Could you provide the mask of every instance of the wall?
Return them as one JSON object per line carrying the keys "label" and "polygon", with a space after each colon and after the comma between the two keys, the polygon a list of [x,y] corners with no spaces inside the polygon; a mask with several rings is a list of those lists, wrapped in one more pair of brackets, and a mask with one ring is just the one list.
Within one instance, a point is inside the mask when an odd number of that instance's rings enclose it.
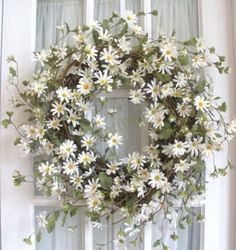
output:
{"label": "wall", "polygon": [[[233,250],[235,246],[235,213],[236,209],[235,204],[236,191],[235,193],[236,171],[231,171],[229,176],[215,180],[209,179],[205,211],[206,212],[205,231],[205,250]],[[232,66],[234,73],[236,70],[233,49],[234,49],[232,21],[233,7],[234,0],[202,0],[202,31],[204,37],[209,44],[217,48],[218,53],[225,55],[227,58],[227,62]],[[216,89],[215,93],[221,96],[230,103],[229,111],[227,114],[227,118],[231,118],[236,116],[235,107],[235,73],[228,76],[224,75],[220,76],[215,72],[213,72],[213,78],[215,82]],[[220,167],[226,166],[227,150],[216,158],[216,164]],[[236,163],[235,156],[235,146],[236,140],[231,142],[230,157],[233,162]]]}

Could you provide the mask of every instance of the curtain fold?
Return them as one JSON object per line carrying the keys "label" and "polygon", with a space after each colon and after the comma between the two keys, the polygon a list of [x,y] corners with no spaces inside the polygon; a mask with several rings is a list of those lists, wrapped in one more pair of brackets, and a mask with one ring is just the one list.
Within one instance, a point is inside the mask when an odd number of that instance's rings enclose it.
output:
{"label": "curtain fold", "polygon": [[198,36],[198,5],[197,0],[152,0],[152,9],[156,9],[158,12],[158,17],[154,16],[152,19],[152,37],[157,38],[159,34],[163,32],[166,35],[170,36],[175,29],[176,34],[176,38],[180,40],[186,40],[194,36]]}
{"label": "curtain fold", "polygon": [[[83,23],[83,0],[38,0],[37,3],[36,35],[36,51],[47,48],[52,44],[56,44],[60,37],[60,32],[55,28],[67,22],[72,29],[78,25]],[[66,37],[65,43],[70,41],[70,37]]]}

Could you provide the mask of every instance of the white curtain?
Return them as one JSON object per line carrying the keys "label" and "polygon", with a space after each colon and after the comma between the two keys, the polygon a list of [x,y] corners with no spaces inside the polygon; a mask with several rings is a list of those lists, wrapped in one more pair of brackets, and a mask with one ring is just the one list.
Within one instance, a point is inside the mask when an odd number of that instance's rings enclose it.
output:
{"label": "white curtain", "polygon": [[152,37],[157,38],[159,34],[163,32],[166,35],[170,36],[175,29],[176,34],[176,38],[180,40],[186,40],[194,36],[198,36],[198,5],[197,0],[152,0],[152,9],[156,9],[158,12],[158,17],[154,16],[152,19]]}
{"label": "white curtain", "polygon": [[95,2],[95,20],[101,21],[105,18],[109,18],[112,14],[112,12],[120,12],[120,1],[118,0],[94,0]]}
{"label": "white curtain", "polygon": [[[83,6],[83,0],[37,0],[37,6],[36,37],[36,51],[46,48],[53,44],[56,44],[60,37],[60,32],[55,28],[65,23],[69,24],[70,28],[75,28],[78,24],[82,24],[84,18],[83,15],[84,11]],[[67,38],[67,41],[71,38]]]}

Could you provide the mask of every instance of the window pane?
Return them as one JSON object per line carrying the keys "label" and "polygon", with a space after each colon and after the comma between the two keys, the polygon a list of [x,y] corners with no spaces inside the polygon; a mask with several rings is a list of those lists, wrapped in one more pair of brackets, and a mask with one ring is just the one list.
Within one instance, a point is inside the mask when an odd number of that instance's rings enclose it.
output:
{"label": "window pane", "polygon": [[[82,246],[84,242],[84,229],[83,227],[84,223],[83,221],[84,211],[81,207],[75,216],[71,218],[69,216],[64,226],[62,228],[62,216],[60,216],[58,220],[54,231],[49,234],[46,229],[42,229],[42,238],[40,242],[36,244],[36,250],[83,250]],[[38,228],[36,217],[39,213],[45,211],[52,212],[57,208],[53,207],[37,206],[39,207],[35,207],[35,223],[36,231]]]}
{"label": "window pane", "polygon": [[[171,240],[169,237],[170,232],[168,232],[168,229],[164,228],[163,232],[164,232],[166,236],[166,240],[168,244],[171,248],[171,250],[197,250],[201,249],[201,223],[194,221],[190,226],[186,226],[185,229],[178,229],[178,232],[177,232],[179,239],[176,241]],[[153,243],[157,240],[161,238],[161,225],[154,222],[153,224],[152,237]],[[197,214],[201,214],[201,209],[202,208],[198,207],[197,208],[193,208],[193,212]],[[157,222],[161,223],[160,218],[161,217],[157,217],[156,220]],[[161,250],[161,246],[160,248],[153,248],[156,250]]]}
{"label": "window pane", "polygon": [[141,11],[141,0],[126,0],[126,9],[129,10],[134,11],[132,12],[137,13]]}
{"label": "window pane", "polygon": [[[104,226],[102,230],[93,228],[93,238],[94,236],[93,250],[104,250],[125,249],[120,247],[113,241],[117,238],[117,233],[118,233],[123,224],[122,219],[122,215],[118,213],[115,213],[110,216],[108,220],[104,217],[101,221],[102,225]],[[139,236],[135,235],[131,237],[128,238],[126,242],[127,250],[145,250],[144,245],[143,228],[140,230],[142,231]],[[137,239],[136,244],[132,244],[132,242],[136,239]]]}
{"label": "window pane", "polygon": [[[80,24],[82,24],[84,19],[83,15],[84,11],[83,0],[37,0],[37,9],[36,32],[36,51],[46,48],[53,44],[56,44],[60,37],[60,32],[55,28],[67,22],[71,28],[73,28]],[[68,37],[67,42],[70,41]]]}
{"label": "window pane", "polygon": [[[123,157],[127,157],[128,153],[135,152],[141,152],[143,146],[147,140],[145,137],[145,134],[147,138],[147,133],[144,128],[140,128],[139,124],[140,124],[142,117],[142,113],[144,108],[143,105],[135,105],[130,102],[127,97],[107,97],[107,100],[100,114],[106,118],[107,129],[113,133],[118,132],[123,138],[123,143],[117,151],[117,155],[121,158]],[[98,150],[103,154],[105,150],[107,145],[104,143],[98,143]],[[113,109],[117,111],[113,116],[109,115],[106,110]],[[110,149],[111,155],[108,156],[112,157],[113,154]],[[128,89],[127,94],[128,96]]]}
{"label": "window pane", "polygon": [[113,12],[115,11],[119,13],[120,11],[120,1],[118,0],[94,0],[95,2],[95,7],[94,11],[95,15],[95,20],[102,21],[103,19],[111,17],[112,13]]}
{"label": "window pane", "polygon": [[153,38],[157,38],[160,33],[164,33],[166,35],[170,36],[175,29],[176,34],[176,38],[180,40],[186,40],[194,36],[198,36],[198,7],[197,0],[152,0],[152,9],[156,9],[158,12],[158,16],[154,16],[152,19],[152,34]]}

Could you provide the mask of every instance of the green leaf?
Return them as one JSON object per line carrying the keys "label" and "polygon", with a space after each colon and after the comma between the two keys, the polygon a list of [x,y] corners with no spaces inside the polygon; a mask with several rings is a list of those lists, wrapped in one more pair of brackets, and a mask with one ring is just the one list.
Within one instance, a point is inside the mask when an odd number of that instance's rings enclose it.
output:
{"label": "green leaf", "polygon": [[128,199],[126,203],[126,206],[130,214],[131,213],[135,210],[135,205],[137,201],[137,199],[138,199],[136,195],[131,196],[133,197],[128,197]]}
{"label": "green leaf", "polygon": [[19,144],[20,144],[21,140],[21,138],[19,137],[17,137],[14,142],[14,144],[15,146]]}
{"label": "green leaf", "polygon": [[62,219],[62,222],[61,226],[63,227],[65,225],[67,217],[67,214],[65,212]]}
{"label": "green leaf", "polygon": [[57,211],[53,213],[47,220],[48,221],[47,228],[48,233],[50,233],[54,230],[56,223],[57,220],[59,216],[59,211]]}
{"label": "green leaf", "polygon": [[13,115],[15,113],[11,111],[10,111],[7,111],[6,113],[10,119]]}
{"label": "green leaf", "polygon": [[156,79],[159,81],[167,83],[171,81],[172,79],[173,78],[169,75],[167,74],[163,74],[157,73],[159,74],[155,74]]}
{"label": "green leaf", "polygon": [[78,121],[80,122],[79,123],[82,129],[88,132],[92,132],[93,130],[90,123],[87,119],[82,119]]}
{"label": "green leaf", "polygon": [[153,244],[153,246],[154,248],[160,246],[161,242],[161,240],[156,240]]}
{"label": "green leaf", "polygon": [[13,182],[15,186],[19,186],[24,182],[26,182],[25,178],[26,178],[25,176],[21,175],[19,171],[16,170],[16,172],[15,170],[12,176],[13,178]]}
{"label": "green leaf", "polygon": [[32,240],[30,235],[28,238],[24,238],[23,241],[25,243],[28,245],[32,245]]}
{"label": "green leaf", "polygon": [[159,135],[159,138],[162,140],[166,140],[170,138],[172,136],[173,130],[170,128],[166,128],[168,129],[164,129]]}
{"label": "green leaf", "polygon": [[99,175],[99,180],[102,188],[106,189],[110,189],[110,188],[112,185],[112,177],[108,176],[103,172],[100,172]]}
{"label": "green leaf", "polygon": [[168,250],[171,249],[167,246],[163,244],[162,247],[163,250]]}
{"label": "green leaf", "polygon": [[210,48],[209,49],[209,50],[211,54],[215,53],[215,49],[216,48],[212,47]]}
{"label": "green leaf", "polygon": [[9,73],[14,77],[16,77],[17,73],[16,75],[16,71],[13,67],[9,67]]}
{"label": "green leaf", "polygon": [[158,11],[157,10],[153,10],[152,12],[151,10],[151,14],[154,16],[158,16]]}
{"label": "green leaf", "polygon": [[11,124],[11,120],[7,119],[4,120],[3,119],[1,123],[4,128],[9,128],[7,127]]}
{"label": "green leaf", "polygon": [[170,238],[175,241],[179,239],[178,235],[177,235],[174,233],[170,235]]}
{"label": "green leaf", "polygon": [[16,62],[16,61],[13,55],[7,57],[7,61],[8,63],[12,62]]}
{"label": "green leaf", "polygon": [[40,242],[42,238],[42,232],[40,231],[38,231],[35,236],[36,242]]}
{"label": "green leaf", "polygon": [[223,102],[218,108],[218,110],[222,112],[226,112],[227,106],[226,107],[226,102]]}
{"label": "green leaf", "polygon": [[197,42],[196,38],[195,37],[191,38],[191,39],[184,42],[183,44],[186,46],[195,46]]}
{"label": "green leaf", "polygon": [[178,60],[181,65],[184,66],[188,65],[189,63],[189,58],[187,56],[181,55],[179,57],[178,55]]}

